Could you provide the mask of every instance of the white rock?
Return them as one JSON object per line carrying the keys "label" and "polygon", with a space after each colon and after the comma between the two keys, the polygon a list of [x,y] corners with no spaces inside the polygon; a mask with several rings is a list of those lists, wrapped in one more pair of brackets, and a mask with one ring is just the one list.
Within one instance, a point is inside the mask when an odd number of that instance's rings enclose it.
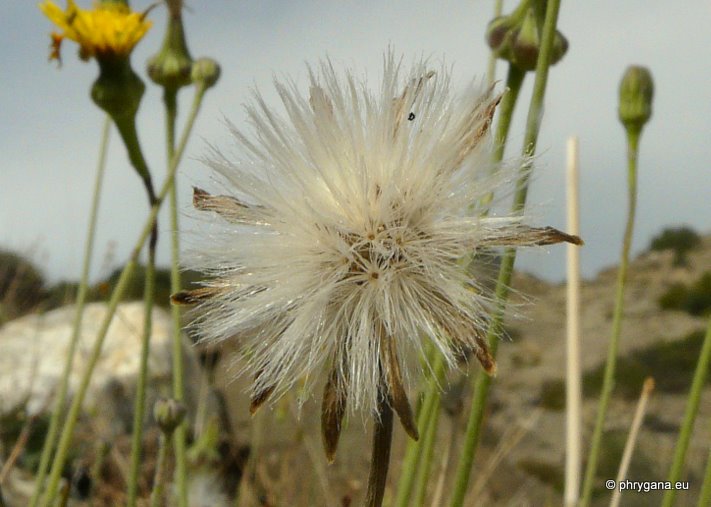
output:
{"label": "white rock", "polygon": [[188,504],[192,507],[229,507],[232,503],[224,489],[221,479],[217,473],[208,469],[202,469],[190,473],[188,480]]}
{"label": "white rock", "polygon": [[[29,315],[8,323],[0,329],[0,413],[6,413],[25,403],[27,414],[36,414],[51,408],[53,396],[59,388],[59,382],[64,369],[71,336],[75,309],[73,305],[54,310],[41,315]],[[129,393],[133,391],[139,367],[144,311],[142,302],[120,304],[110,326],[85,399],[85,409],[97,408],[102,397],[117,390]],[[169,382],[171,370],[171,317],[164,309],[154,308],[149,366],[149,385],[156,386],[155,381]],[[92,348],[108,308],[104,303],[86,304],[82,322],[82,329],[70,377],[69,397],[75,392],[90,357]]]}

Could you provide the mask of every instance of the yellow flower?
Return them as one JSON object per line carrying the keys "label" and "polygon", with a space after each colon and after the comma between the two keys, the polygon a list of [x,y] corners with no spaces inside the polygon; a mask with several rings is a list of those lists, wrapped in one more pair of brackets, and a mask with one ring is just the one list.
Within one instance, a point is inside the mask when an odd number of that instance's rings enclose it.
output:
{"label": "yellow flower", "polygon": [[60,60],[60,47],[63,39],[67,38],[78,43],[80,47],[80,56],[85,59],[92,57],[99,59],[107,57],[124,57],[129,55],[133,48],[144,35],[151,26],[151,22],[145,18],[145,13],[133,12],[127,5],[116,2],[109,2],[95,3],[93,9],[87,10],[77,7],[73,0],[67,0],[67,6],[64,11],[52,1],[45,1],[39,5],[40,10],[63,32],[52,34],[52,47],[50,58]]}

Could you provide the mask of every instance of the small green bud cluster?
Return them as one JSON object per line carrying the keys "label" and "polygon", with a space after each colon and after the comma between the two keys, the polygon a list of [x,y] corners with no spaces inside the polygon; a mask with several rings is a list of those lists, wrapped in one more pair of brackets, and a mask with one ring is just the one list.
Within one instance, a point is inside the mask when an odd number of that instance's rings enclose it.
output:
{"label": "small green bud cluster", "polygon": [[[531,5],[537,1],[522,0],[521,4],[511,14],[497,17],[489,23],[486,36],[488,44],[498,58],[505,60],[525,71],[534,70],[536,65],[540,49],[543,21],[545,10],[538,5]],[[556,31],[551,58],[551,65],[559,62],[568,50],[568,42],[561,32]]]}
{"label": "small green bud cluster", "polygon": [[192,81],[196,84],[201,84],[206,88],[212,87],[219,79],[221,71],[219,64],[213,58],[203,57],[196,60],[193,65],[191,75]]}
{"label": "small green bud cluster", "polygon": [[172,2],[168,4],[169,15],[168,22],[163,44],[159,52],[147,61],[147,71],[150,78],[157,84],[165,88],[177,89],[191,84],[191,69],[193,61],[187,46],[181,15],[181,2]]}
{"label": "small green bud cluster", "polygon": [[151,79],[157,84],[167,89],[176,90],[190,84],[201,84],[207,88],[213,86],[218,80],[220,73],[220,68],[216,61],[208,58],[200,58],[194,61],[187,47],[181,14],[182,8],[182,0],[169,0],[167,3],[169,15],[166,33],[161,50],[157,54],[150,58],[147,64],[147,72]]}

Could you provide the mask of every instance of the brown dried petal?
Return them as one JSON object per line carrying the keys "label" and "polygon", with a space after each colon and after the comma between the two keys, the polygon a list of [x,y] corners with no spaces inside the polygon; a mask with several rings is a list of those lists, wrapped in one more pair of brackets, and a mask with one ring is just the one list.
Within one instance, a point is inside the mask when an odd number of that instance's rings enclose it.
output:
{"label": "brown dried petal", "polygon": [[333,112],[334,110],[332,102],[323,89],[318,86],[312,86],[310,89],[310,95],[309,102],[313,111],[317,114],[321,111],[326,111],[328,118],[333,118]]}
{"label": "brown dried petal", "polygon": [[574,235],[570,235],[551,227],[535,228],[522,226],[509,229],[510,230],[502,229],[497,235],[483,240],[476,246],[510,246],[514,247],[523,246],[539,246],[548,245],[565,242],[580,246],[584,244],[583,240],[579,237]]}
{"label": "brown dried petal", "polygon": [[322,440],[327,459],[329,463],[333,463],[339,440],[342,427],[342,423],[346,410],[348,393],[343,379],[338,366],[334,365],[324,389],[322,404],[321,421]]}
{"label": "brown dried petal", "polygon": [[170,296],[171,304],[178,305],[193,305],[212,298],[221,293],[223,289],[214,287],[202,287],[197,289],[180,291]]}
{"label": "brown dried petal", "polygon": [[[272,385],[263,388],[252,396],[249,409],[251,415],[254,415],[259,408],[266,402],[274,391],[276,387]],[[254,382],[257,383],[261,375],[262,375],[262,371],[260,371],[255,375]]]}
{"label": "brown dried petal", "polygon": [[400,96],[393,99],[394,103],[395,121],[393,132],[393,138],[397,135],[398,131],[407,112],[408,118],[411,111],[409,111],[423,87],[425,81],[430,79],[435,75],[435,71],[429,71],[418,79],[414,79],[408,86],[407,85]]}
{"label": "brown dried petal", "polygon": [[489,346],[484,336],[477,331],[474,337],[476,345],[474,352],[477,359],[486,373],[492,377],[496,375],[497,367],[496,361],[489,349]]}
{"label": "brown dried petal", "polygon": [[252,207],[231,196],[219,195],[213,195],[197,187],[193,187],[193,205],[197,210],[204,211],[211,211],[215,212],[230,222],[234,222],[252,224],[260,224],[264,223],[253,210],[259,207]]}
{"label": "brown dried petal", "polygon": [[396,347],[394,341],[391,337],[386,336],[381,341],[381,360],[385,369],[387,383],[391,402],[394,410],[397,414],[403,427],[407,433],[412,439],[417,441],[419,437],[417,426],[402,380],[399,362],[397,356]]}
{"label": "brown dried petal", "polygon": [[[462,145],[453,165],[454,169],[476,148],[489,131],[496,109],[501,100],[503,95],[499,94],[486,102],[482,102],[475,107],[471,114],[467,132],[462,140]],[[489,97],[493,89],[493,85],[487,92],[485,96]]]}

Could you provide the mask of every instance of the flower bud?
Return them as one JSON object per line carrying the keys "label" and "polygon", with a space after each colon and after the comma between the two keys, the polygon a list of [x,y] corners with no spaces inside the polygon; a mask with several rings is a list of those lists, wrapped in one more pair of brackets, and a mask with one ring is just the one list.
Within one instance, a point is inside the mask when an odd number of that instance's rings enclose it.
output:
{"label": "flower bud", "polygon": [[220,66],[214,59],[203,57],[194,61],[191,73],[191,78],[194,84],[202,84],[206,89],[212,87],[218,80],[220,76]]}
{"label": "flower bud", "polygon": [[[496,57],[507,61],[524,71],[535,70],[541,46],[543,19],[545,15],[545,5],[527,0],[522,0],[516,9],[508,15],[496,17],[489,24],[487,30],[487,41]],[[556,33],[550,58],[550,65],[557,63],[566,53],[568,46],[567,39],[557,30]]]}
{"label": "flower bud", "polygon": [[556,32],[552,49],[550,64],[552,65],[560,61],[567,52],[569,45],[567,38],[559,31],[557,29]]}
{"label": "flower bud", "polygon": [[515,20],[508,16],[500,16],[493,19],[488,25],[486,35],[488,45],[493,50],[497,57],[504,59],[508,59],[511,54],[511,41],[515,34]]}
{"label": "flower bud", "polygon": [[98,60],[100,72],[91,89],[91,96],[94,102],[111,117],[117,124],[122,119],[135,117],[145,89],[144,83],[131,67],[129,58],[115,58]]}
{"label": "flower bud", "polygon": [[191,83],[192,58],[187,47],[181,15],[182,2],[178,1],[168,3],[169,11],[168,23],[162,47],[159,53],[150,58],[147,64],[147,72],[151,79],[160,86],[176,90]]}
{"label": "flower bud", "polygon": [[174,431],[182,422],[186,413],[186,407],[180,402],[174,399],[159,399],[154,405],[154,411],[153,409],[154,418],[163,433],[170,436]]}
{"label": "flower bud", "polygon": [[535,14],[533,8],[529,8],[520,29],[512,40],[512,62],[522,69],[527,71],[535,69],[540,47],[540,35]]}
{"label": "flower bud", "polygon": [[652,102],[654,89],[652,76],[650,72],[646,67],[638,66],[629,66],[625,72],[621,81],[619,91],[619,106],[618,111],[619,119],[627,129],[634,129],[641,130],[644,125],[650,118],[652,114]]}

